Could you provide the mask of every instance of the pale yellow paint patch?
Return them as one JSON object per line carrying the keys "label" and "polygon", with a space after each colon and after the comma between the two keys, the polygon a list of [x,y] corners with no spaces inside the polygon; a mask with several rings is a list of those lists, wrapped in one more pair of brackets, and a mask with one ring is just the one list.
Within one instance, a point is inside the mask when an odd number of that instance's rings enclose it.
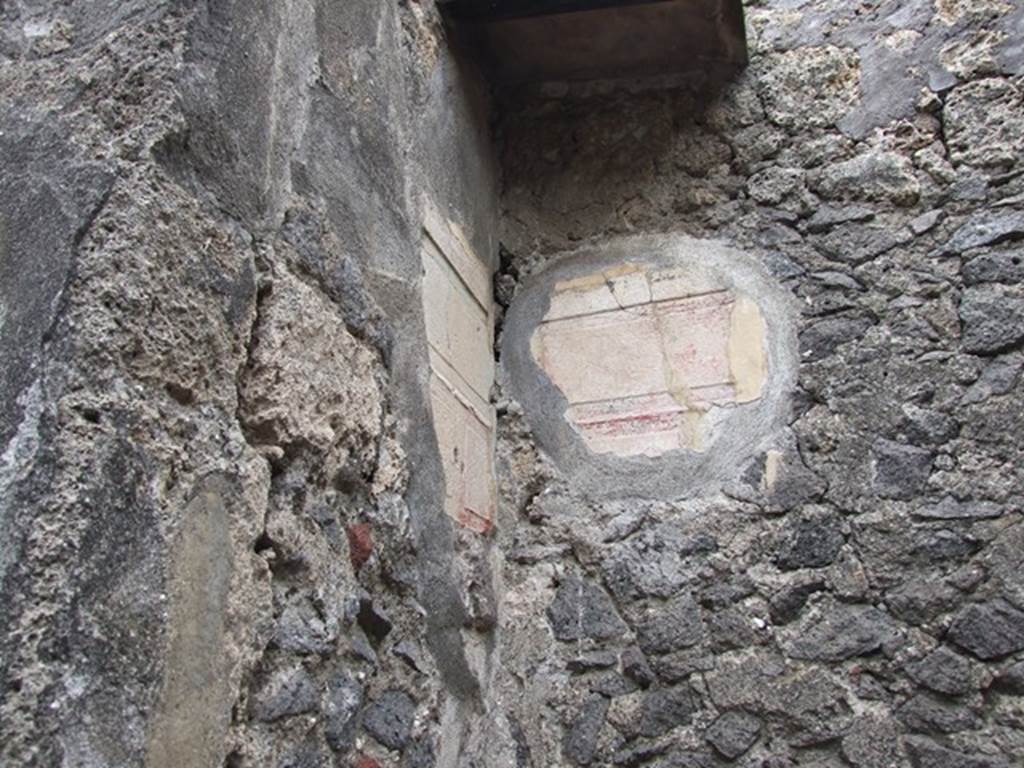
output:
{"label": "pale yellow paint patch", "polygon": [[627,263],[596,273],[579,277],[556,283],[554,290],[555,295],[573,291],[581,291],[585,292],[606,286],[609,280],[644,271],[642,267]]}
{"label": "pale yellow paint patch", "polygon": [[737,298],[733,306],[728,347],[729,366],[735,387],[735,402],[742,403],[749,402],[760,398],[767,375],[767,363],[764,346],[765,338],[765,324],[758,306],[748,298],[742,296]]}
{"label": "pale yellow paint patch", "polygon": [[769,450],[765,456],[765,466],[762,481],[762,490],[765,492],[771,492],[774,488],[781,471],[783,456],[782,452],[775,450]]}

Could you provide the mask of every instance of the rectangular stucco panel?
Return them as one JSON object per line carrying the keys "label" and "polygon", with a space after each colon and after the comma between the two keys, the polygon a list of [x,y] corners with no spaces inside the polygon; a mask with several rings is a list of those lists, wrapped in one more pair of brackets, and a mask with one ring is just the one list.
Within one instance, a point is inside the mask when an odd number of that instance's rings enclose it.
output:
{"label": "rectangular stucco panel", "polygon": [[434,427],[444,471],[446,513],[461,524],[479,532],[486,532],[493,525],[496,497],[493,462],[495,417],[489,398],[494,377],[493,326],[489,269],[470,249],[456,226],[448,222],[434,209],[428,207],[425,222],[426,235],[422,247],[424,312],[429,346],[430,374],[430,397]]}

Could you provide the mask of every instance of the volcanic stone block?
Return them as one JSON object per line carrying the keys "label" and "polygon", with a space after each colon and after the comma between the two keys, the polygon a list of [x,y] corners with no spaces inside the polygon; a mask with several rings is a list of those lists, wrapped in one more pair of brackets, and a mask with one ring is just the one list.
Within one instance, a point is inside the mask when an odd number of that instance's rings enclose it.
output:
{"label": "volcanic stone block", "polygon": [[979,725],[978,716],[965,705],[941,699],[931,694],[918,694],[904,704],[898,711],[899,718],[913,731],[952,733],[976,729]]}
{"label": "volcanic stone block", "polygon": [[704,638],[704,628],[700,607],[689,594],[684,594],[664,604],[656,604],[649,607],[636,627],[639,646],[646,654],[663,654],[695,645]]}
{"label": "volcanic stone block", "polygon": [[626,633],[627,627],[618,614],[610,597],[593,582],[569,575],[561,583],[547,612],[555,637],[562,641],[573,641],[585,638],[598,641],[608,640]]}
{"label": "volcanic stone block", "polygon": [[640,708],[638,730],[640,735],[653,738],[663,735],[677,726],[689,724],[697,707],[695,696],[687,684],[679,687],[651,691],[646,695]]}
{"label": "volcanic stone block", "polygon": [[282,670],[272,676],[256,694],[251,707],[253,715],[257,720],[269,722],[285,717],[309,711],[317,707],[319,695],[314,681],[302,667],[296,669]]}
{"label": "volcanic stone block", "polygon": [[966,286],[990,282],[996,282],[1008,284],[1020,284],[1024,279],[1024,249],[1007,250],[990,253],[984,253],[968,261],[962,268],[962,275]]}
{"label": "volcanic stone block", "polygon": [[647,596],[670,597],[687,581],[687,574],[692,562],[701,556],[716,551],[718,546],[714,538],[705,533],[689,535],[676,525],[666,524],[649,527],[625,541],[614,544],[602,564],[602,575],[612,594],[621,601]]}
{"label": "volcanic stone block", "polygon": [[961,502],[952,497],[946,497],[938,503],[921,507],[912,512],[915,516],[924,518],[944,520],[968,520],[994,518],[1002,515],[1005,511],[1002,506],[995,502],[979,501],[967,501]]}
{"label": "volcanic stone block", "polygon": [[1006,669],[998,676],[994,682],[995,689],[1001,692],[1019,696],[1024,695],[1024,661],[1015,664]]}
{"label": "volcanic stone block", "polygon": [[805,514],[789,522],[786,527],[786,535],[776,556],[776,562],[782,570],[793,570],[801,568],[819,568],[827,566],[834,561],[845,541],[838,515],[830,514]]}
{"label": "volcanic stone block", "polygon": [[921,492],[927,483],[932,468],[932,455],[930,451],[880,438],[872,447],[873,461],[874,487],[879,496],[896,499],[907,499],[912,498]]}
{"label": "volcanic stone block", "polygon": [[344,752],[353,747],[358,721],[357,716],[362,705],[364,692],[361,684],[348,674],[340,673],[329,680],[325,710],[325,735],[328,743],[333,750]]}
{"label": "volcanic stone block", "polygon": [[762,725],[761,720],[755,716],[745,712],[733,710],[723,713],[708,729],[705,734],[707,741],[724,757],[730,760],[734,760],[749,750],[759,737]]}
{"label": "volcanic stone block", "polygon": [[985,603],[972,604],[959,612],[950,628],[947,636],[949,640],[983,660],[999,659],[1024,648],[1024,613],[1004,600],[996,599]]}
{"label": "volcanic stone block", "polygon": [[974,215],[958,229],[946,244],[937,251],[937,255],[957,255],[969,250],[983,246],[994,245],[1007,240],[1024,238],[1024,213],[1013,210],[994,210],[984,209]]}
{"label": "volcanic stone block", "polygon": [[795,658],[819,661],[839,661],[856,656],[870,654],[896,638],[897,631],[892,620],[887,614],[872,606],[843,604],[829,601],[817,606],[818,610],[804,617],[784,645],[788,653]]}
{"label": "volcanic stone block", "polygon": [[962,341],[964,349],[968,352],[979,354],[994,354],[1012,347],[1024,339],[1024,298],[1009,294],[995,286],[985,285],[966,289],[962,298],[959,311],[963,328]]}
{"label": "volcanic stone block", "polygon": [[1012,763],[1005,758],[991,755],[965,753],[943,747],[931,739],[920,736],[911,736],[905,738],[904,742],[910,755],[915,768],[950,768],[954,766],[958,768],[1011,768]]}
{"label": "volcanic stone block", "polygon": [[853,725],[843,738],[841,744],[842,754],[850,763],[858,768],[888,768],[904,764],[906,759],[900,745],[901,728],[898,723],[889,717],[863,716],[857,718]]}
{"label": "volcanic stone block", "polygon": [[379,743],[391,749],[402,750],[407,744],[411,735],[416,707],[415,702],[407,693],[397,690],[388,690],[369,705],[363,713],[362,722],[363,728]]}
{"label": "volcanic stone block", "polygon": [[592,762],[596,749],[598,737],[605,722],[609,706],[609,700],[602,696],[591,696],[584,704],[566,733],[563,743],[563,752],[572,762],[578,765],[587,765]]}

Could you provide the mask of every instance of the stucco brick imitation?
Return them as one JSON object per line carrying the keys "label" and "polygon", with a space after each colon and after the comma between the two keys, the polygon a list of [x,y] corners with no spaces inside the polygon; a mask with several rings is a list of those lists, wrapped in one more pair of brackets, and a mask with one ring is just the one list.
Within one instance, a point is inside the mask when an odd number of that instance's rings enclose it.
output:
{"label": "stucco brick imitation", "polygon": [[493,464],[495,418],[490,396],[494,375],[492,298],[488,265],[473,254],[456,225],[443,219],[436,209],[428,205],[424,223],[425,233],[422,254],[424,272],[422,294],[431,369],[430,392],[434,428],[443,464],[445,484],[445,512],[461,525],[481,533],[489,531],[494,522],[496,498]]}

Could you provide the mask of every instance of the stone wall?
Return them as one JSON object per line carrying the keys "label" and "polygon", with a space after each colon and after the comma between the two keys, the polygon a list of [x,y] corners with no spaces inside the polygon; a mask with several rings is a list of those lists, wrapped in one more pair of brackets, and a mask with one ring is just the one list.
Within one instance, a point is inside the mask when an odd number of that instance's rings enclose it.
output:
{"label": "stone wall", "polygon": [[200,766],[433,765],[435,753],[453,764],[477,724],[462,711],[480,709],[479,651],[464,581],[452,562],[457,538],[441,510],[440,458],[422,415],[427,401],[425,336],[419,295],[421,216],[427,202],[459,225],[476,254],[496,255],[497,172],[489,133],[487,92],[469,63],[454,58],[433,7],[411,2],[0,2],[0,332],[3,462],[0,472],[0,609],[5,621],[0,646],[0,763],[27,766]]}
{"label": "stone wall", "polygon": [[[752,61],[748,69],[718,97],[702,96],[699,85],[672,91],[565,85],[513,96],[503,107],[503,265],[495,285],[510,320],[499,342],[506,368],[499,410],[500,547],[504,560],[498,643],[502,676],[495,689],[518,741],[517,765],[668,766],[1012,766],[1024,761],[1022,513],[1020,352],[1024,329],[1020,240],[1024,238],[1024,177],[1019,159],[1024,120],[1021,42],[1024,8],[1009,2],[854,2],[745,2]],[[774,450],[702,478],[713,486],[671,502],[649,492],[646,473],[685,471],[685,460],[657,466],[635,460],[610,489],[588,481],[516,394],[524,303],[547,274],[616,242],[620,253],[672,253],[680,234],[719,241],[755,260],[794,300],[799,341],[797,379]],[[708,248],[691,240],[690,260]]]}
{"label": "stone wall", "polygon": [[[750,0],[746,5],[751,65],[719,95],[700,84],[550,84],[538,92],[506,93],[495,107],[472,62],[457,54],[431,3],[412,0],[0,1],[0,353],[6,368],[0,387],[0,763],[39,766],[628,766],[1007,767],[1024,761],[1024,594],[1021,492],[1024,188],[1024,9],[1009,0]],[[511,313],[545,275],[624,243],[659,256],[696,239],[763,279],[794,336],[762,440],[697,478],[663,478],[680,466],[641,464],[646,486],[595,484],[545,445],[533,406],[510,387]],[[421,259],[425,210],[437,212],[495,274],[499,503],[493,531],[461,528],[445,514],[444,466],[432,424]]]}

